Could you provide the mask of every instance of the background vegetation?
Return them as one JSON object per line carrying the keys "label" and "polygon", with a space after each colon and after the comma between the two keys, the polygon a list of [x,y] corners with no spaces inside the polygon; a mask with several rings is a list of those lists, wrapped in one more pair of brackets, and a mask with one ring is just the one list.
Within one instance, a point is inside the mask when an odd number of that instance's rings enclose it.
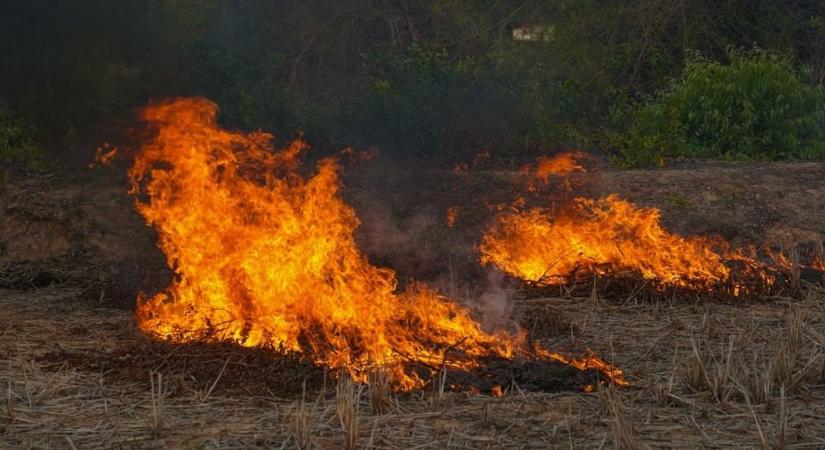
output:
{"label": "background vegetation", "polygon": [[[498,159],[515,159],[558,148],[579,147],[608,151],[621,166],[654,165],[674,156],[733,158],[810,158],[824,155],[825,3],[818,0],[743,0],[732,2],[705,0],[477,0],[296,0],[231,2],[216,0],[77,0],[70,2],[7,0],[0,4],[0,55],[6,63],[0,73],[0,96],[19,119],[12,129],[37,127],[39,144],[49,152],[49,160],[74,165],[88,161],[90,152],[119,124],[130,123],[131,111],[156,96],[205,95],[220,103],[227,126],[271,130],[286,138],[302,130],[318,149],[340,146],[377,147],[391,156],[461,161],[486,148]],[[513,29],[532,29],[538,40],[514,40]]]}
{"label": "background vegetation", "polygon": [[33,127],[13,114],[4,104],[0,103],[0,183],[5,180],[8,170],[19,167],[26,168],[37,168],[43,163],[43,151],[37,142],[36,131]]}

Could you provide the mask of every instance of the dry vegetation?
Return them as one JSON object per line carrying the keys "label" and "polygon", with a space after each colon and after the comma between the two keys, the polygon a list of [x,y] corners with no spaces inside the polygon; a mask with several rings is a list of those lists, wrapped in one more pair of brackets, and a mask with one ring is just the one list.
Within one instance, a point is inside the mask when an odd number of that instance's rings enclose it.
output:
{"label": "dry vegetation", "polygon": [[[384,374],[376,372],[369,387],[355,384],[348,377],[319,377],[315,369],[290,363],[265,373],[249,368],[257,363],[240,350],[192,355],[193,348],[164,348],[136,332],[128,311],[92,307],[76,301],[77,289],[46,288],[33,291],[2,291],[0,382],[4,391],[0,405],[0,447],[71,448],[243,448],[248,447],[301,448],[823,448],[825,438],[825,293],[811,289],[800,301],[778,298],[751,304],[716,302],[620,302],[598,298],[526,298],[518,301],[515,313],[534,320],[533,328],[547,327],[545,341],[554,348],[589,347],[625,368],[633,387],[619,390],[604,386],[591,393],[576,392],[554,393],[525,392],[516,383],[505,387],[501,399],[485,394],[444,392],[451,375],[426,392],[399,395],[389,392]],[[290,381],[268,385],[266,377]]]}
{"label": "dry vegetation", "polygon": [[[744,301],[674,298],[654,300],[599,294],[549,295],[549,291],[525,291],[517,295],[512,313],[529,332],[549,348],[574,352],[588,348],[623,368],[632,386],[624,389],[601,387],[594,392],[537,392],[515,383],[502,383],[503,396],[497,399],[488,392],[449,392],[457,374],[439,374],[428,390],[406,394],[391,393],[386,374],[376,370],[368,388],[324,371],[293,355],[273,355],[272,349],[243,349],[230,345],[170,345],[152,340],[137,331],[130,311],[136,290],[153,287],[158,257],[152,236],[133,212],[121,188],[46,186],[34,179],[0,190],[0,410],[0,448],[482,448],[825,448],[825,293],[801,279],[802,293],[795,298],[773,297]],[[594,192],[619,192],[643,204],[661,206],[668,227],[685,232],[719,233],[739,243],[765,237],[822,238],[822,164],[763,164],[615,173],[601,179]],[[364,244],[373,259],[416,279],[447,272],[459,295],[467,279],[482,284],[483,277],[471,248],[487,215],[483,208],[461,208],[455,228],[445,228],[443,213],[449,205],[467,205],[480,195],[492,202],[512,200],[512,180],[498,174],[475,176],[413,177],[414,190],[402,174],[390,180],[391,188],[377,188],[388,181],[380,169],[373,178],[347,180],[348,192],[363,219]],[[369,192],[388,192],[381,205]],[[380,228],[388,223],[400,224],[398,230]]]}

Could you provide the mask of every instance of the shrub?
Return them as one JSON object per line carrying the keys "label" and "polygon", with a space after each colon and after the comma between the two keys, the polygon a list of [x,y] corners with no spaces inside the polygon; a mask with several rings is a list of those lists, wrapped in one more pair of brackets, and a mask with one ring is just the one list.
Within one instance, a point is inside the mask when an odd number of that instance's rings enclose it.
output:
{"label": "shrub", "polygon": [[821,87],[804,82],[802,73],[795,69],[789,57],[760,51],[740,52],[730,52],[730,64],[723,64],[695,55],[688,58],[682,76],[651,102],[622,114],[622,134],[614,133],[611,140],[618,151],[616,161],[622,166],[641,166],[652,165],[669,156],[683,156],[728,159],[761,159],[820,158],[825,156],[825,90]]}
{"label": "shrub", "polygon": [[35,168],[42,163],[43,153],[35,138],[35,129],[14,115],[4,104],[0,102],[0,179],[4,176],[2,172],[14,166],[23,166],[29,168]]}
{"label": "shrub", "polygon": [[351,127],[373,143],[423,156],[459,157],[466,151],[476,152],[482,148],[503,146],[507,137],[520,136],[527,127],[531,112],[520,95],[520,75],[499,68],[489,56],[453,58],[442,48],[413,44],[402,51],[378,52],[371,57],[362,101],[355,116],[360,121]]}

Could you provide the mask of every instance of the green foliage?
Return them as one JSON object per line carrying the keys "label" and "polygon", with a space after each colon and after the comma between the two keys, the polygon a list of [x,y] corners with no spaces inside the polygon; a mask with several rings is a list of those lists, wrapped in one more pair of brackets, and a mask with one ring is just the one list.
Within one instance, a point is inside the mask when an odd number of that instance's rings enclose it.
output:
{"label": "green foliage", "polygon": [[34,128],[18,118],[2,103],[0,103],[0,167],[7,168],[15,166],[23,166],[29,168],[38,168],[42,164],[43,153],[35,138],[36,134]]}
{"label": "green foliage", "polygon": [[486,57],[451,59],[445,49],[431,48],[415,43],[403,52],[381,52],[372,57],[363,96],[365,100],[358,110],[359,123],[354,126],[376,143],[423,155],[455,155],[461,151],[504,143],[507,138],[524,133],[530,120],[528,108],[515,90],[522,82],[514,73],[498,69],[493,61]]}
{"label": "green foliage", "polygon": [[[0,94],[58,150],[48,158],[72,163],[88,161],[88,149],[108,137],[101,135],[135,119],[132,112],[152,98],[204,95],[219,103],[224,126],[271,131],[285,139],[300,131],[318,148],[379,146],[385,154],[461,159],[487,148],[495,157],[526,158],[560,147],[603,147],[609,141],[621,148],[620,163],[637,166],[680,153],[732,157],[809,157],[817,154],[814,132],[804,123],[816,114],[794,117],[781,108],[811,108],[802,100],[784,98],[773,105],[758,96],[795,90],[794,86],[764,87],[716,73],[709,62],[707,73],[690,75],[716,86],[741,82],[752,97],[714,93],[707,104],[672,93],[647,102],[682,73],[691,50],[715,60],[726,60],[728,48],[759,47],[790,57],[773,63],[773,73],[758,73],[769,66],[751,67],[751,75],[776,81],[792,72],[789,83],[806,78],[792,69],[809,66],[814,83],[825,84],[825,2],[813,0],[719,2],[715,0],[421,0],[248,0],[242,3],[213,0],[138,0],[127,2],[77,0],[46,7],[40,2],[10,1],[0,7],[0,54],[8,63],[0,73]],[[687,112],[718,112],[732,123],[685,119]],[[753,111],[748,119],[731,112],[746,101],[775,112]],[[515,41],[513,32],[520,27],[536,31],[543,37],[532,41]],[[692,78],[685,92],[711,89]],[[702,71],[701,62],[688,60],[688,70]],[[767,135],[747,131],[768,125]]]}
{"label": "green foliage", "polygon": [[825,156],[825,89],[805,82],[804,74],[794,68],[790,57],[762,51],[730,52],[729,64],[722,64],[696,55],[687,60],[683,75],[653,101],[629,111],[625,126],[621,133],[613,133],[613,143],[618,149],[618,162],[625,166],[651,166],[668,156],[682,156],[730,159],[763,159],[818,158]]}
{"label": "green foliage", "polygon": [[398,143],[410,149],[430,152],[442,146],[449,122],[446,117],[452,115],[457,101],[462,100],[465,83],[472,81],[465,65],[452,63],[445,52],[426,48],[415,43],[406,51],[399,54],[383,51],[371,60],[372,64],[365,92],[367,101],[361,112],[368,122],[383,124],[375,133],[382,144],[397,139]]}

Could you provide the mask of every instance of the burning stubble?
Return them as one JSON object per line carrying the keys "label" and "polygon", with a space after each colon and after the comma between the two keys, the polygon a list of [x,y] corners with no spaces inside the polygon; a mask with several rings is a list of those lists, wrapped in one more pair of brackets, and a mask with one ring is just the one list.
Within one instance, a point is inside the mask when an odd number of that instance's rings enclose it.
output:
{"label": "burning stubble", "polygon": [[159,244],[177,277],[167,290],[151,298],[140,298],[137,311],[139,326],[147,332],[176,341],[207,340],[230,340],[245,346],[267,346],[302,352],[319,364],[348,371],[356,381],[368,382],[368,374],[377,367],[385,369],[397,389],[419,388],[438,371],[473,369],[485,357],[538,359],[560,362],[582,370],[597,369],[618,384],[625,384],[620,371],[591,354],[578,360],[528,344],[525,333],[485,332],[466,309],[419,283],[410,283],[399,293],[394,271],[371,265],[355,243],[354,232],[359,223],[354,210],[339,197],[338,162],[331,158],[320,161],[315,174],[306,178],[298,173],[298,157],[308,146],[300,140],[277,152],[272,149],[271,136],[261,132],[248,134],[225,131],[216,125],[217,105],[199,97],[156,104],[145,109],[142,117],[157,129],[156,137],[141,148],[129,173],[138,210],[159,233]]}
{"label": "burning stubble", "polygon": [[[760,261],[754,249],[735,249],[719,237],[687,237],[669,232],[661,225],[659,209],[639,207],[614,194],[598,198],[578,196],[547,206],[527,207],[522,199],[516,201],[496,218],[484,234],[479,248],[482,264],[492,264],[512,276],[538,286],[560,285],[600,277],[643,280],[659,291],[678,289],[694,292],[713,292],[735,297],[769,291],[780,286],[791,292],[797,284],[799,263],[776,253],[767,252],[767,262]],[[578,160],[585,158],[584,153],[562,153],[554,158],[539,158],[535,169],[528,168],[523,171],[530,179],[528,189],[536,183],[547,184],[557,179],[566,192],[572,185],[569,181],[570,174],[586,171]]]}

